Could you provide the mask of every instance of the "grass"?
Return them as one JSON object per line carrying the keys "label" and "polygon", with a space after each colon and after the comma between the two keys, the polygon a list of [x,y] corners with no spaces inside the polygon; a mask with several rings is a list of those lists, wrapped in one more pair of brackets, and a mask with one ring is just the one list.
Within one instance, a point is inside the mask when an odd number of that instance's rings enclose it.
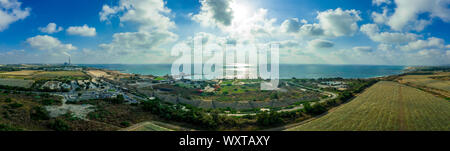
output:
{"label": "grass", "polygon": [[423,86],[448,91],[450,91],[450,80],[446,80],[442,77],[450,77],[450,72],[445,72],[441,73],[437,73],[432,75],[408,75],[401,77],[401,78],[400,82],[405,83],[411,83],[415,85]]}
{"label": "grass", "polygon": [[410,131],[423,130],[429,131],[432,130],[441,130],[450,131],[450,101],[434,96],[429,93],[407,86],[398,83],[381,81],[370,88],[350,102],[341,106],[327,114],[302,125],[287,130],[304,130],[323,131],[335,130],[339,131],[356,130],[368,131],[377,130],[385,131],[406,130]]}
{"label": "grass", "polygon": [[4,85],[8,86],[19,87],[30,88],[34,82],[33,80],[29,80],[13,79],[0,79],[0,85]]}
{"label": "grass", "polygon": [[0,73],[0,78],[7,79],[12,79],[33,80],[47,80],[59,78],[62,78],[70,80],[82,80],[90,78],[84,73],[80,71],[48,71],[28,70],[22,70],[24,71],[20,71],[6,72]]}
{"label": "grass", "polygon": [[158,77],[153,80],[155,80],[159,81],[166,80],[166,79],[162,77]]}
{"label": "grass", "polygon": [[39,72],[33,75],[33,79],[48,79],[61,77],[65,77],[80,78],[82,79],[87,77],[88,76],[84,73],[80,71],[45,71],[43,72]]}

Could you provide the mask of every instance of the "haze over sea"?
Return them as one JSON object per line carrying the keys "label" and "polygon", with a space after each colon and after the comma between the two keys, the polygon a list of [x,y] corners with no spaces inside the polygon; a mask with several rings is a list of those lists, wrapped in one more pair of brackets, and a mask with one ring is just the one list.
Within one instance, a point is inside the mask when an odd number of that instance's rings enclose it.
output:
{"label": "haze over sea", "polygon": [[[402,73],[406,66],[399,66],[377,65],[322,65],[288,64],[280,64],[279,68],[280,74],[280,79],[288,79],[293,77],[298,78],[331,78],[335,77],[350,78],[367,78],[383,76],[398,74]],[[171,64],[89,64],[81,66],[85,66],[104,69],[117,70],[124,73],[129,73],[147,75],[163,76],[164,75],[171,74]]]}

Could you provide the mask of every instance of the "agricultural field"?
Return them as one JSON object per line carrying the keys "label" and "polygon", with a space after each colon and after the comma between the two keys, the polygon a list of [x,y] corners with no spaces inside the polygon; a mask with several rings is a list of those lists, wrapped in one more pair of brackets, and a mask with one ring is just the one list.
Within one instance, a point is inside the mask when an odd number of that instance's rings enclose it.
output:
{"label": "agricultural field", "polygon": [[398,81],[401,83],[425,89],[429,89],[429,91],[435,92],[441,94],[445,96],[450,97],[450,72],[435,72],[437,73],[426,75],[406,75],[399,78]]}
{"label": "agricultural field", "polygon": [[38,73],[36,72],[40,72],[36,70],[23,70],[21,71],[4,72],[1,72],[0,74],[0,78],[11,79],[31,79],[33,74]]}
{"label": "agricultural field", "polygon": [[321,131],[379,131],[414,131],[423,130],[427,131],[440,130],[450,131],[450,103],[449,101],[418,89],[393,82],[382,81],[369,88],[363,93],[350,102],[341,106],[318,118],[306,123],[287,130],[298,130],[302,131],[306,130]]}
{"label": "agricultural field", "polygon": [[33,79],[39,80],[40,79],[48,79],[62,77],[71,77],[76,79],[81,78],[81,79],[89,77],[86,74],[80,71],[42,71],[44,72],[39,72],[33,75]]}
{"label": "agricultural field", "polygon": [[33,80],[29,80],[13,79],[0,79],[0,85],[6,86],[21,87],[26,88],[30,88],[34,82]]}
{"label": "agricultural field", "polygon": [[29,70],[24,70],[20,71],[6,72],[0,73],[0,78],[7,79],[16,79],[35,80],[46,80],[59,78],[63,78],[71,80],[72,79],[76,80],[81,79],[86,79],[90,77],[84,73],[80,71],[49,71]]}

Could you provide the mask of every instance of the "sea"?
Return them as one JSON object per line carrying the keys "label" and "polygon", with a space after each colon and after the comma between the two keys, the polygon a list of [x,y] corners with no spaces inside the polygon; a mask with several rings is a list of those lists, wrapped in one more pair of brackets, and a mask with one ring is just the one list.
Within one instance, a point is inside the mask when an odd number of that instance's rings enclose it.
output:
{"label": "sea", "polygon": [[[304,64],[279,64],[279,73],[280,79],[289,79],[294,77],[299,79],[301,78],[306,79],[329,78],[341,77],[342,78],[368,78],[385,76],[399,74],[403,73],[407,66],[374,65],[326,65]],[[171,75],[171,64],[83,64],[82,66],[92,67],[96,68],[112,70],[116,70],[125,73],[129,73],[145,75],[152,75],[156,76]]]}

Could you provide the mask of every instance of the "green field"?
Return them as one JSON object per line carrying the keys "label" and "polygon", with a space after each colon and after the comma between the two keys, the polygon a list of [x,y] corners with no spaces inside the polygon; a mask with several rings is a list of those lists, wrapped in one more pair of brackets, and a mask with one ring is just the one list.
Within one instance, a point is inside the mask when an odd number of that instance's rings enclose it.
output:
{"label": "green field", "polygon": [[46,71],[42,72],[39,72],[33,75],[32,78],[38,80],[44,79],[48,79],[57,78],[66,77],[70,79],[77,80],[83,79],[87,79],[88,77],[86,74],[80,71]]}
{"label": "green field", "polygon": [[407,75],[400,78],[401,79],[400,82],[405,83],[411,83],[415,85],[423,86],[433,88],[442,90],[446,91],[450,91],[450,80],[447,79],[450,78],[450,73],[448,72],[444,72],[442,73],[438,73],[431,75]]}
{"label": "green field", "polygon": [[24,70],[20,71],[6,72],[0,73],[0,78],[5,79],[15,79],[36,80],[42,80],[58,79],[78,80],[87,79],[90,77],[84,73],[80,71],[48,71],[28,70]]}
{"label": "green field", "polygon": [[349,103],[343,105],[323,116],[301,125],[287,130],[292,130],[335,131],[356,131],[360,130],[365,131],[372,131],[379,130],[384,131],[409,130],[413,131],[418,130],[441,130],[450,131],[450,102],[444,99],[436,97],[426,92],[394,82],[388,82],[382,81],[369,88],[363,93]]}
{"label": "green field", "polygon": [[30,88],[34,82],[33,80],[29,80],[13,79],[0,79],[0,85],[9,86],[17,87]]}

